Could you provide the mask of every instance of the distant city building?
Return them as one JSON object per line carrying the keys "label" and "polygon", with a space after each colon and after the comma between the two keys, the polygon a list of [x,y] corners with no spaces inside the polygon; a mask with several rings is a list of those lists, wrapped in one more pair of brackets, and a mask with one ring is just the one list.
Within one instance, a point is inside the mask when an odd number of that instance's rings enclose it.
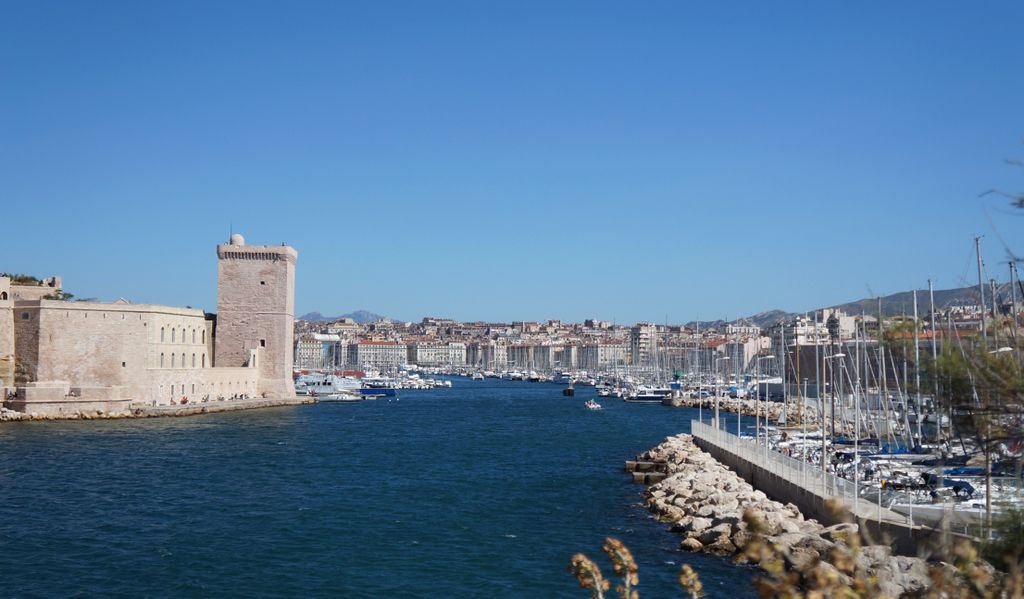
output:
{"label": "distant city building", "polygon": [[421,366],[462,366],[466,364],[467,351],[465,343],[453,342],[419,342],[409,344],[407,351],[407,362]]}
{"label": "distant city building", "polygon": [[343,367],[348,363],[347,354],[348,344],[343,342],[343,338],[336,334],[307,333],[298,337],[296,341],[295,358],[295,368],[305,370],[335,369]]}
{"label": "distant city building", "polygon": [[760,335],[761,327],[748,323],[731,323],[725,327],[725,334],[728,336],[756,336]]}
{"label": "distant city building", "polygon": [[385,370],[396,368],[408,362],[407,348],[406,344],[393,341],[378,341],[362,340],[348,345],[348,358],[349,364],[363,369],[370,368]]}
{"label": "distant city building", "polygon": [[657,326],[647,323],[639,323],[630,329],[630,350],[631,360],[633,365],[650,365],[656,348],[657,336]]}
{"label": "distant city building", "polygon": [[508,357],[506,344],[501,342],[487,340],[482,342],[472,342],[467,345],[467,364],[473,366],[493,370],[502,370],[506,368],[508,364]]}
{"label": "distant city building", "polygon": [[607,370],[626,365],[628,361],[628,349],[625,344],[603,343],[583,344],[579,351],[578,367],[588,371]]}

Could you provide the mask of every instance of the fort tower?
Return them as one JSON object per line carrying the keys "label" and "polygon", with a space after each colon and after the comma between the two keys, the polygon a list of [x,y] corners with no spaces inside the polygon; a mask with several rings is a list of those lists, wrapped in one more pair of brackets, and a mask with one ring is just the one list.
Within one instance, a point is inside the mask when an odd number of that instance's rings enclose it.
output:
{"label": "fort tower", "polygon": [[[15,387],[14,374],[15,370],[14,341],[13,298],[11,297],[10,278],[0,275],[0,387]],[[0,396],[0,406],[5,398]]]}
{"label": "fort tower", "polygon": [[228,244],[217,245],[218,265],[218,296],[214,354],[214,365],[218,367],[236,367],[248,365],[254,360],[259,373],[257,393],[276,398],[295,396],[292,379],[295,270],[297,251],[287,245],[273,246],[246,245],[242,235],[232,234]]}

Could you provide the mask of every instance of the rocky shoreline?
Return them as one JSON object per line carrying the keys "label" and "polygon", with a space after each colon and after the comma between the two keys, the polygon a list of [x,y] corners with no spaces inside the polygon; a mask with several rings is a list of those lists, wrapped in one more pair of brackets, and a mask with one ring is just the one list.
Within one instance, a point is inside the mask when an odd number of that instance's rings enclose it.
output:
{"label": "rocky shoreline", "polygon": [[132,407],[129,411],[114,412],[92,411],[75,412],[56,415],[20,412],[0,407],[0,422],[48,421],[69,420],[109,420],[138,418],[179,417],[213,413],[309,404],[317,401],[313,398],[305,397],[272,399],[258,398],[173,406],[160,406]]}
{"label": "rocky shoreline", "polygon": [[[786,567],[801,570],[813,565],[836,570],[829,562],[838,543],[844,543],[851,533],[857,533],[857,524],[845,523],[827,527],[812,519],[806,519],[796,506],[772,500],[696,445],[689,434],[667,438],[656,447],[637,456],[637,460],[664,463],[667,478],[647,488],[645,505],[661,520],[672,524],[672,530],[682,535],[681,550],[701,551],[723,556],[736,556],[752,537],[744,517],[745,510],[756,510],[762,516],[766,541],[785,547]],[[931,585],[931,563],[921,558],[893,555],[890,546],[872,545],[861,548],[857,560],[878,580],[879,590],[889,597],[920,593]]]}

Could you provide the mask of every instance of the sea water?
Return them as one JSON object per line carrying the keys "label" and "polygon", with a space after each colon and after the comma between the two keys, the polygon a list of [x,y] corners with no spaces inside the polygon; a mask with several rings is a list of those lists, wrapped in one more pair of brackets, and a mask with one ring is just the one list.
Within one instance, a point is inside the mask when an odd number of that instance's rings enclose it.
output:
{"label": "sea water", "polygon": [[587,597],[567,570],[570,555],[582,551],[600,563],[609,578],[612,570],[600,548],[605,535],[624,540],[640,565],[641,597],[678,596],[676,575],[683,562],[697,568],[710,597],[754,597],[751,568],[732,565],[727,559],[679,552],[679,538],[642,507],[644,486],[631,483],[622,463],[671,435],[687,431],[697,411],[601,398],[602,412],[583,409],[595,390],[578,386],[575,397],[563,397],[562,385],[456,378],[452,388],[401,392],[399,397],[348,404],[331,403],[175,418],[129,420],[8,423],[0,427],[0,596],[408,597]]}

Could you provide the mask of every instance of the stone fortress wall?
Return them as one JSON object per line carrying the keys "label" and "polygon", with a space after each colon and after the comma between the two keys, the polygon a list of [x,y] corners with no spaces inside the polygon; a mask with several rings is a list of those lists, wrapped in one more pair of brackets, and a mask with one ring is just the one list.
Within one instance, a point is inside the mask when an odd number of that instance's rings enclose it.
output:
{"label": "stone fortress wall", "polygon": [[0,277],[0,402],[6,395],[8,387],[13,388],[14,384],[15,361],[14,354],[14,337],[13,302],[11,295],[11,283],[9,277]]}
{"label": "stone fortress wall", "polygon": [[[4,403],[10,409],[56,416],[96,410],[106,412],[128,411],[131,406],[166,406],[249,397],[294,398],[291,369],[295,250],[289,247],[245,246],[241,236],[235,235],[228,246],[218,246],[219,270],[218,305],[228,307],[226,313],[215,317],[197,309],[144,304],[58,301],[37,298],[0,300],[0,377],[8,387],[17,385],[17,396]],[[269,268],[223,266],[229,255],[251,253],[284,257],[267,261]],[[0,295],[7,284],[0,278]]]}

